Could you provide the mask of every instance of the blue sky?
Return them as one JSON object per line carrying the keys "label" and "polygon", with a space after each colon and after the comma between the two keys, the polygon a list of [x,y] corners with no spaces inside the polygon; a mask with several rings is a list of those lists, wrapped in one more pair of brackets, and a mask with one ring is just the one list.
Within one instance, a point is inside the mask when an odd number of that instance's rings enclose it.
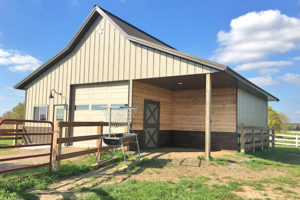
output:
{"label": "blue sky", "polygon": [[53,0],[49,1],[39,0],[0,0],[0,115],[14,107],[19,102],[24,102],[24,92],[12,89],[15,84],[44,62],[66,46],[92,9],[95,3],[132,24],[151,34],[179,50],[197,56],[213,60],[229,66],[279,98],[280,102],[271,102],[270,105],[280,112],[287,114],[292,122],[300,122],[300,0],[250,0],[246,1],[234,0],[221,1],[217,0],[204,1],[194,0],[185,1],[179,0],[106,0],[99,1],[85,0]]}

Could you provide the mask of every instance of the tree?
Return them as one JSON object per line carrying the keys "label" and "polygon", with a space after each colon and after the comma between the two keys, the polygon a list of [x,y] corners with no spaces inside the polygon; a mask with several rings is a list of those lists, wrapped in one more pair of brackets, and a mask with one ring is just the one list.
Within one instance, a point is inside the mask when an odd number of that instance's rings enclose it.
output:
{"label": "tree", "polygon": [[20,103],[11,110],[13,111],[9,111],[5,113],[4,113],[2,118],[17,119],[24,119],[24,103]]}
{"label": "tree", "polygon": [[275,110],[273,110],[271,106],[268,106],[268,126],[275,129],[277,131],[281,130],[282,126],[282,124],[280,116]]}
{"label": "tree", "polygon": [[289,130],[289,125],[290,121],[288,117],[283,113],[279,113],[280,117],[281,125],[282,123],[281,129],[282,131],[286,131]]}

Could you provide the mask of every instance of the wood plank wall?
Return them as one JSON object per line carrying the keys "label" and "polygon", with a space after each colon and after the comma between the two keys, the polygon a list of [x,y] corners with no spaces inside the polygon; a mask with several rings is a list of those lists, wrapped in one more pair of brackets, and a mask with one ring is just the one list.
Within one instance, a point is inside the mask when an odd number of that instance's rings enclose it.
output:
{"label": "wood plank wall", "polygon": [[133,86],[133,106],[135,106],[138,108],[133,121],[132,125],[134,130],[143,130],[143,126],[144,106],[144,101],[145,99],[155,101],[159,101],[160,103],[160,130],[170,130],[171,125],[172,99],[172,91],[167,89],[165,89],[147,84],[138,81],[134,81]]}
{"label": "wood plank wall", "polygon": [[[161,107],[161,119],[160,130],[194,131],[204,131],[205,129],[204,119],[205,115],[205,90],[179,90],[173,91],[146,84],[138,81],[134,81],[133,90],[133,105],[139,107],[133,121],[133,130],[143,130],[143,124],[144,99],[147,99],[156,101],[160,101]],[[212,88],[212,132],[236,132],[236,88]]]}

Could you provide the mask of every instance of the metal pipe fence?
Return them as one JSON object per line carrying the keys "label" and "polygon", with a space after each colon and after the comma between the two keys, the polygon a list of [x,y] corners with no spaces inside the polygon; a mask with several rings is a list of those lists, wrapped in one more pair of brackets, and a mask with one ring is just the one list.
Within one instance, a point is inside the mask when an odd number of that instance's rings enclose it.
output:
{"label": "metal pipe fence", "polygon": [[[22,156],[17,156],[6,158],[4,158],[0,159],[0,164],[1,166],[1,162],[11,161],[16,160],[33,158],[36,157],[49,156],[49,162],[15,168],[0,170],[0,174],[9,172],[14,171],[26,169],[39,167],[42,166],[49,166],[49,170],[53,169],[52,168],[52,159],[53,141],[53,137],[54,127],[52,122],[48,121],[31,120],[11,119],[3,119],[1,120],[0,121],[0,126],[4,124],[17,124],[34,123],[46,125],[50,126],[50,131],[46,132],[26,132],[24,128],[20,129],[0,129],[0,136],[1,140],[10,140],[13,138],[17,140],[29,135],[38,135],[42,136],[49,135],[50,137],[50,142],[45,143],[27,144],[19,144],[15,141],[13,145],[0,146],[0,149],[8,149],[17,148],[30,147],[45,146],[49,146],[49,153],[38,154]],[[18,136],[22,136],[23,137],[18,137]]]}

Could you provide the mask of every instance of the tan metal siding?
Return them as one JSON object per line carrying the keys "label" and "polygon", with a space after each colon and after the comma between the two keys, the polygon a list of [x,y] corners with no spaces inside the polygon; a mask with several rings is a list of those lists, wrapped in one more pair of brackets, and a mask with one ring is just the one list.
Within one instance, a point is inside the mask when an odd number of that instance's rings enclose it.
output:
{"label": "tan metal siding", "polygon": [[[70,88],[71,84],[83,84],[115,81],[144,78],[149,78],[184,75],[195,73],[208,73],[217,71],[204,66],[170,54],[162,51],[132,42],[125,38],[123,34],[118,31],[109,21],[99,16],[94,23],[77,45],[74,50],[53,66],[29,84],[27,86],[26,119],[33,119],[33,106],[44,105],[49,105],[48,115],[48,119],[53,120],[53,105],[58,104],[69,104],[70,92]],[[54,89],[63,94],[63,98],[55,94],[53,99],[49,99],[50,89]],[[103,28],[102,34],[97,33],[100,27]]]}
{"label": "tan metal siding", "polygon": [[237,115],[238,120],[238,125],[239,127],[241,123],[243,123],[247,126],[255,126],[266,127],[267,125],[267,117],[268,104],[267,100],[265,100],[254,95],[239,88],[238,87],[237,96],[238,102]]}

